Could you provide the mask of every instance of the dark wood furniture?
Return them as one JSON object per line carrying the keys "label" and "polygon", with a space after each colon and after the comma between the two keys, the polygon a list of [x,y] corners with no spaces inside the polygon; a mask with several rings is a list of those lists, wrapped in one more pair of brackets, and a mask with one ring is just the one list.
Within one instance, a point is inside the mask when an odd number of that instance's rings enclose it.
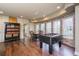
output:
{"label": "dark wood furniture", "polygon": [[40,48],[42,48],[43,44],[42,46],[42,43],[45,43],[49,45],[49,53],[52,54],[53,49],[52,45],[56,43],[59,43],[59,47],[61,47],[62,40],[61,42],[62,38],[62,36],[60,35],[51,35],[53,36],[49,35],[50,36],[43,35],[39,35],[40,44]]}
{"label": "dark wood furniture", "polygon": [[33,34],[32,37],[32,41],[37,41],[38,35],[39,34]]}
{"label": "dark wood furniture", "polygon": [[11,23],[5,22],[5,42],[10,41],[16,40],[20,40],[20,24],[18,23]]}

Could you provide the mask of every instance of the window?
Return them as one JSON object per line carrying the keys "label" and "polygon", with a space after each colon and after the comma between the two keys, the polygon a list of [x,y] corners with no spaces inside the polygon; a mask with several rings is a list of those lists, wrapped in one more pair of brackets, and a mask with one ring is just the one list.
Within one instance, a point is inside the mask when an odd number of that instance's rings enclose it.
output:
{"label": "window", "polygon": [[36,32],[38,35],[40,28],[40,26],[39,28],[40,24],[36,24]]}
{"label": "window", "polygon": [[45,23],[42,23],[41,26],[41,32],[42,30],[44,35],[45,33]]}
{"label": "window", "polygon": [[61,34],[60,33],[60,20],[57,20],[53,21],[53,33]]}
{"label": "window", "polygon": [[51,22],[47,22],[46,25],[46,33],[51,33]]}
{"label": "window", "polygon": [[73,16],[68,17],[64,18],[63,19],[63,37],[71,39],[73,39]]}

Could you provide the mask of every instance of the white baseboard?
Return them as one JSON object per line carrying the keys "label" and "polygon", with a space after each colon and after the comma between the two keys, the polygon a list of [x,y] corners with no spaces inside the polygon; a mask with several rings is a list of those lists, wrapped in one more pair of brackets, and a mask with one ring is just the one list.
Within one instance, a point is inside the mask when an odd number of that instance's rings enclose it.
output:
{"label": "white baseboard", "polygon": [[75,51],[75,55],[78,56],[79,56],[79,51]]}

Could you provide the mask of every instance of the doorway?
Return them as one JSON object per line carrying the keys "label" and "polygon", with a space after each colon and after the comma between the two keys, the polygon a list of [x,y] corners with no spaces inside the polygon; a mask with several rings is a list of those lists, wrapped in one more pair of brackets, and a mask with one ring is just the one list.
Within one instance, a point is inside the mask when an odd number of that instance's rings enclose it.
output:
{"label": "doorway", "polygon": [[24,24],[23,27],[23,35],[24,39],[23,37],[23,42],[26,42],[29,38],[29,25],[28,24]]}

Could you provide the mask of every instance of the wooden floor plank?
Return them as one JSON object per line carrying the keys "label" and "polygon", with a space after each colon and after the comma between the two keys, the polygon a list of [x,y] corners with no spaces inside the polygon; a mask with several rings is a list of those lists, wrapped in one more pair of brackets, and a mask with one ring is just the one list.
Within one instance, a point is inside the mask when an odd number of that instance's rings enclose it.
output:
{"label": "wooden floor plank", "polygon": [[[52,55],[49,54],[48,51],[48,45],[44,43],[43,42],[43,47],[44,48],[40,49],[39,44],[39,42],[33,42],[27,41],[23,42],[19,41],[14,41],[14,42],[0,43],[0,48],[2,48],[4,49],[0,50],[0,55],[8,56],[73,56],[74,54],[74,49],[66,46],[65,45],[61,45],[63,46],[59,49],[58,44],[55,44],[54,46],[54,50]],[[5,48],[3,48],[3,47],[4,47]]]}

